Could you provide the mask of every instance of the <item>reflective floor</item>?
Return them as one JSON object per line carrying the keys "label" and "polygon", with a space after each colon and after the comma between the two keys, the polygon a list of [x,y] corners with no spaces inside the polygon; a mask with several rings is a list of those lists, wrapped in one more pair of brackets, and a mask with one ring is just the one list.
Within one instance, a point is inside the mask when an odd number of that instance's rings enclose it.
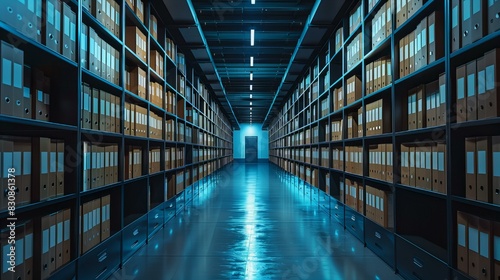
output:
{"label": "reflective floor", "polygon": [[200,191],[200,195],[189,204],[183,213],[175,217],[124,265],[123,269],[116,272],[110,279],[364,279],[401,279],[394,271],[336,222],[330,220],[327,214],[303,199],[296,189],[281,180],[285,173],[273,165],[265,163],[253,164],[235,164],[228,166],[219,173],[217,184]]}

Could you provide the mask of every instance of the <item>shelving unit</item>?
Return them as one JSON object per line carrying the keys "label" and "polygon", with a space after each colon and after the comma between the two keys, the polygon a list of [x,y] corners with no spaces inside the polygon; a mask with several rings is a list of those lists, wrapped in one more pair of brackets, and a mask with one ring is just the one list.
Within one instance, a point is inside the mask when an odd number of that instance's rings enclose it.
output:
{"label": "shelving unit", "polygon": [[[0,39],[23,51],[23,67],[28,65],[32,75],[25,73],[24,85],[34,104],[38,91],[50,94],[50,112],[45,119],[27,115],[22,117],[0,111],[0,131],[2,144],[18,138],[32,145],[32,149],[26,152],[26,163],[32,161],[31,174],[19,174],[31,180],[31,192],[29,202],[19,204],[15,211],[18,222],[18,237],[30,236],[32,242],[30,259],[32,266],[29,273],[33,279],[106,279],[167,222],[184,208],[212,178],[215,171],[232,162],[232,129],[214,94],[204,86],[203,78],[195,70],[196,61],[185,61],[171,36],[172,26],[161,15],[168,13],[164,4],[153,1],[134,1],[143,9],[129,6],[129,0],[111,0],[95,1],[63,1],[74,14],[74,60],[44,45],[45,39],[38,40],[14,25],[10,18],[0,20]],[[43,146],[35,144],[41,137],[64,141],[63,162],[58,174],[64,178],[64,191],[49,199],[41,199],[38,194],[43,178]],[[64,209],[69,209],[69,226],[63,231],[70,235],[70,243],[62,245],[68,252],[64,263],[56,266],[49,259],[46,267],[44,235],[46,217],[56,217]],[[143,36],[140,48],[130,43],[131,30],[138,30]],[[36,83],[35,69],[51,80],[47,87]],[[99,48],[106,63],[98,64],[95,56],[98,44],[94,33],[103,41]],[[97,3],[111,4],[113,17],[100,18],[105,13]],[[36,0],[45,13],[46,3],[62,4],[54,0]],[[0,218],[5,221],[9,214],[2,203]],[[18,267],[28,274],[27,265]],[[94,5],[90,11],[86,7],[90,2]],[[87,205],[95,206],[88,212]]]}
{"label": "shelving unit", "polygon": [[[463,221],[457,221],[457,212],[467,213],[470,217],[483,215],[489,226],[489,243],[483,246],[496,246],[491,236],[500,236],[493,228],[499,221],[500,206],[495,201],[494,185],[490,186],[490,201],[478,201],[466,195],[466,138],[499,135],[496,128],[500,119],[498,115],[488,119],[457,122],[457,98],[456,69],[496,48],[500,31],[485,30],[482,38],[451,52],[452,9],[459,1],[444,1],[434,0],[412,1],[414,6],[402,16],[395,5],[402,1],[384,0],[347,1],[343,9],[345,16],[332,31],[331,36],[289,93],[278,116],[269,125],[270,149],[270,161],[299,178],[301,188],[311,188],[319,191],[319,200],[312,202],[350,231],[388,264],[408,279],[466,279],[475,273],[459,267],[458,235],[463,236]],[[422,21],[433,28],[435,36],[430,38],[427,32],[425,47],[430,53],[409,52],[408,56],[399,50],[400,41],[409,35],[420,37]],[[384,35],[372,46],[372,32],[381,26],[375,22],[380,10],[389,7],[390,11]],[[374,87],[374,66],[382,57],[391,62],[384,71],[389,77]],[[361,60],[348,63],[349,45],[362,33]],[[349,26],[351,14],[360,3],[362,8],[361,25],[353,29]],[[481,279],[491,279],[500,273],[491,266],[482,264],[473,266],[485,271]],[[353,91],[349,81],[354,76],[361,80],[359,96],[350,96],[346,94]],[[311,164],[307,152],[320,149],[318,164]],[[318,99],[310,98],[313,83],[318,83],[320,87]],[[310,136],[308,131],[315,127],[319,128],[317,140]],[[494,70],[494,89],[498,90],[498,70]],[[415,92],[415,110],[408,102]],[[306,177],[304,170],[309,169],[311,174],[317,172],[318,176]],[[404,63],[412,54],[415,65]],[[492,161],[487,161],[488,172],[493,172]],[[386,223],[377,222],[381,215],[388,218]],[[498,262],[489,251],[489,263]],[[374,107],[370,104],[381,100],[383,105]],[[483,4],[484,17],[488,17],[487,6]],[[416,118],[423,111],[426,117]],[[418,46],[423,48],[422,41],[417,41]],[[423,90],[419,98],[419,85]],[[399,68],[410,65],[410,69]],[[419,173],[427,169],[430,173]]]}

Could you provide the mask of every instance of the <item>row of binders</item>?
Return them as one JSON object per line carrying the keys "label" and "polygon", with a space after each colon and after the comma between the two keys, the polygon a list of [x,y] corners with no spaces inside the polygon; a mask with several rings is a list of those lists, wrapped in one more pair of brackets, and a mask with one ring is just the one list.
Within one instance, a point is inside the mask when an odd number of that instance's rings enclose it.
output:
{"label": "row of binders", "polygon": [[167,37],[165,40],[165,48],[167,56],[175,63],[177,55],[177,51],[176,46],[173,40]]}
{"label": "row of binders", "polygon": [[[321,110],[320,117],[322,118],[327,116],[330,112],[330,103],[328,98],[325,98],[321,100],[320,109]],[[281,124],[280,127],[282,126]]]}
{"label": "row of binders", "polygon": [[[380,99],[376,101],[368,104],[367,104],[365,109],[366,111],[366,123],[360,122],[356,123],[362,127],[357,131],[361,131],[365,130],[367,136],[379,135],[390,132],[391,128],[391,120],[390,115],[391,113],[389,101],[388,103],[387,100]],[[356,128],[353,130],[356,131]]]}
{"label": "row of binders", "polygon": [[168,198],[170,198],[180,193],[184,190],[184,174],[183,170],[171,175],[166,179],[166,184],[168,192]]}
{"label": "row of binders", "polygon": [[355,75],[353,75],[353,76],[347,79],[346,86],[346,103],[347,105],[351,104],[360,99],[361,99],[362,95],[362,91],[361,80]]}
{"label": "row of binders", "polygon": [[347,132],[346,139],[350,139],[358,137],[358,120],[357,115],[348,115],[347,120]]}
{"label": "row of binders", "polygon": [[161,165],[160,167],[161,159],[161,149],[157,148],[153,149],[152,148],[149,152],[149,174],[153,174],[161,171]]}
{"label": "row of binders", "polygon": [[490,34],[500,29],[500,18],[498,14],[500,10],[500,2],[493,0],[486,1],[474,0],[451,0],[451,19],[452,23],[451,38],[452,36],[451,45],[452,51],[455,51],[472,43],[480,39],[488,34]]}
{"label": "row of binders", "polygon": [[399,79],[421,69],[442,57],[444,52],[443,14],[439,11],[435,11],[421,21],[412,32],[399,40]]}
{"label": "row of binders", "polygon": [[[304,162],[307,163],[315,165],[319,165],[319,159],[320,161],[318,148],[314,147],[315,148],[301,148],[299,154],[300,155],[299,160]],[[297,149],[296,152],[298,151]]]}
{"label": "row of binders", "polygon": [[177,122],[177,130],[176,140],[179,142],[185,142],[185,124],[182,122]]}
{"label": "row of binders", "polygon": [[[32,184],[31,180],[32,154],[31,140],[22,138],[13,140],[12,138],[0,139],[0,185],[1,189],[0,202],[0,212],[8,208],[8,200],[7,196],[9,179],[15,179],[16,195],[16,205],[20,205],[30,203],[32,200]],[[7,171],[11,168],[15,168],[15,173],[9,172]]]}
{"label": "row of binders", "polygon": [[352,9],[349,15],[349,34],[351,34],[360,26],[363,19],[363,8],[361,4],[361,2],[360,2],[354,7],[356,8]]}
{"label": "row of binders", "polygon": [[447,193],[446,174],[447,167],[446,162],[446,143],[409,143],[401,145],[401,184],[405,185],[433,191],[445,194]]}
{"label": "row of binders", "polygon": [[423,1],[425,0],[397,0],[396,3],[396,28],[400,27],[400,26],[410,18],[423,6]]}
{"label": "row of binders", "polygon": [[368,157],[369,163],[368,172],[368,176],[371,178],[377,179],[388,182],[393,182],[393,144],[379,144],[377,145],[369,145]]}
{"label": "row of binders", "polygon": [[110,194],[102,197],[82,204],[80,208],[81,216],[81,253],[83,254],[103,241],[108,238],[111,234],[111,201]]}
{"label": "row of binders", "polygon": [[[311,90],[311,100],[316,100],[318,98],[319,94],[319,81],[315,81],[317,82],[312,83]],[[318,65],[315,66],[318,67]]]}
{"label": "row of binders", "polygon": [[149,136],[150,138],[159,139],[163,139],[163,117],[158,115],[150,110],[149,123]]}
{"label": "row of binders", "polygon": [[361,31],[359,34],[355,36],[352,40],[347,46],[346,56],[347,60],[347,70],[351,69],[355,66],[362,60],[363,56],[363,43],[364,45],[363,37],[364,35]]}
{"label": "row of binders", "polygon": [[461,122],[491,118],[500,116],[500,101],[498,84],[500,81],[500,72],[498,68],[500,65],[500,49],[493,49],[476,60],[473,60],[456,68],[457,110],[457,122]]}
{"label": "row of binders", "polygon": [[[125,73],[125,86],[126,90],[142,98],[142,99],[146,99],[147,97],[146,86],[147,88],[147,78],[146,71],[138,66],[133,68],[133,69],[129,71],[126,68]],[[152,101],[151,97],[149,100]]]}
{"label": "row of binders", "polygon": [[330,151],[329,147],[320,147],[320,160],[321,158],[320,165],[323,167],[330,167]]}
{"label": "row of binders", "polygon": [[159,51],[155,50],[151,50],[150,53],[150,69],[152,70],[158,75],[162,78],[163,78],[164,74],[164,60],[163,56]]}
{"label": "row of binders", "polygon": [[147,43],[147,36],[136,26],[126,26],[125,42],[126,46],[139,58],[142,62],[147,63],[147,54],[148,50]]}
{"label": "row of binders", "polygon": [[120,79],[120,52],[100,37],[93,28],[82,23],[81,30],[81,66],[95,75],[104,79],[116,85],[119,85]]}
{"label": "row of binders", "polygon": [[169,90],[170,91],[167,91],[165,96],[166,106],[166,111],[171,114],[177,114],[177,108],[176,93],[174,93]]}
{"label": "row of binders", "polygon": [[331,94],[333,101],[333,112],[337,111],[343,108],[344,106],[344,95],[343,86],[341,85],[337,88],[333,88],[331,92]]}
{"label": "row of binders", "polygon": [[[64,179],[65,163],[65,149],[64,142],[47,138],[14,138],[10,137],[9,139],[0,139],[0,159],[1,175],[2,193],[7,193],[7,188],[9,180],[8,168],[16,168],[14,173],[16,186],[16,204],[20,205],[64,195],[65,189]],[[6,195],[0,196],[0,210],[6,209],[8,200]],[[33,188],[34,184],[39,184],[37,188]]]}
{"label": "row of binders", "polygon": [[367,3],[367,9],[369,14],[379,1],[383,1],[381,0],[368,0]]}
{"label": "row of binders", "polygon": [[99,144],[87,142],[83,142],[83,191],[85,191],[101,187],[115,183],[119,181],[119,151],[118,144],[107,144],[101,143]]}
{"label": "row of binders", "polygon": [[331,149],[332,159],[332,168],[336,170],[343,171],[344,169],[345,164],[344,163],[344,151],[342,147],[335,147]]}
{"label": "row of binders", "polygon": [[9,3],[5,3],[8,12],[3,13],[0,20],[11,26],[24,35],[34,40],[39,43],[42,43],[50,49],[60,54],[73,61],[76,61],[76,23],[77,19],[76,14],[66,2],[57,0],[33,0],[31,1],[12,1]]}
{"label": "row of binders", "polygon": [[457,269],[476,279],[500,279],[500,257],[498,253],[500,250],[500,223],[470,214],[465,212],[457,211]]}
{"label": "row of binders", "polygon": [[344,35],[343,34],[344,32],[343,27],[340,27],[336,30],[335,35],[335,53],[336,53],[342,49],[343,43],[343,39]]}
{"label": "row of binders", "polygon": [[319,187],[319,183],[318,170],[316,169],[311,169],[311,168],[300,165],[299,169],[298,167],[299,172],[298,177],[302,179],[305,182],[317,188]]}
{"label": "row of binders", "polygon": [[178,74],[177,77],[177,91],[178,91],[180,95],[184,96],[186,93],[186,82],[185,78],[182,74]]}
{"label": "row of binders", "polygon": [[64,177],[65,167],[65,146],[64,141],[47,138],[33,138],[32,152],[34,157],[33,161],[37,161],[39,155],[40,165],[40,173],[39,180],[40,188],[39,199],[42,200],[64,195],[65,191]]}
{"label": "row of binders", "polygon": [[85,129],[97,130],[115,133],[121,133],[121,102],[120,97],[111,94],[103,90],[100,90],[96,88],[92,88],[89,84],[83,83],[82,86],[82,99],[81,122],[82,128]]}
{"label": "row of binders", "polygon": [[317,143],[319,140],[319,127],[317,126],[315,126],[310,129],[306,129],[305,132],[305,144]]}
{"label": "row of binders", "polygon": [[[391,35],[392,31],[392,16],[391,1],[387,1],[384,5],[382,5],[375,15],[372,21],[372,30],[371,28],[372,33],[371,37],[372,43],[372,49],[376,47],[379,44],[386,38]],[[371,1],[374,2],[374,0]]]}
{"label": "row of binders", "polygon": [[176,147],[178,148],[172,147],[166,147],[165,150],[165,164],[166,170],[174,169],[180,167],[184,166],[185,161],[184,160],[184,156],[185,152],[184,147]]}
{"label": "row of binders", "polygon": [[142,170],[142,159],[143,155],[142,152],[142,148],[139,147],[129,146],[127,151],[125,154],[125,180],[139,177],[143,175]]}
{"label": "row of binders", "polygon": [[345,183],[340,182],[340,196],[341,202],[345,195],[345,204],[351,208],[359,213],[364,214],[364,188],[362,182],[354,181],[356,180],[345,179]]}
{"label": "row of binders", "polygon": [[365,69],[366,77],[366,83],[365,87],[366,91],[366,95],[377,91],[391,84],[392,82],[391,57],[384,57],[377,60],[366,65]]}
{"label": "row of binders", "polygon": [[342,119],[340,120],[333,120],[330,125],[326,124],[325,131],[325,137],[327,141],[339,141],[343,139],[343,133],[342,135],[343,127],[343,121]]}
{"label": "row of binders", "polygon": [[389,196],[387,192],[370,186],[366,184],[366,217],[382,226],[382,227],[389,228]]}
{"label": "row of binders", "polygon": [[[210,160],[214,159],[217,156],[216,149],[202,148],[193,148],[193,162],[207,161]],[[219,151],[222,153],[222,152],[220,149]]]}
{"label": "row of binders", "polygon": [[316,121],[317,119],[317,107],[316,103],[314,103],[307,109],[306,114],[306,123],[311,123]]}
{"label": "row of binders", "polygon": [[177,66],[181,73],[186,74],[187,74],[186,69],[186,64],[185,55],[179,52],[177,52]]}
{"label": "row of binders", "polygon": [[144,23],[145,17],[145,5],[143,1],[141,0],[126,0],[127,5],[131,8],[131,10],[135,12],[136,16],[138,17],[140,21]]}
{"label": "row of binders", "polygon": [[124,129],[125,135],[128,135],[142,137],[147,137],[148,135],[147,130],[148,132],[148,114],[147,109],[135,104],[126,102],[124,112]]}
{"label": "row of binders", "polygon": [[434,81],[427,84],[418,86],[408,91],[407,107],[408,117],[408,130],[413,130],[428,127],[440,126],[446,124],[447,109],[446,108],[446,86],[445,75],[444,73],[440,75],[439,80]]}
{"label": "row of binders", "polygon": [[71,260],[71,209],[66,209],[48,215],[41,218],[41,279],[46,279],[55,271]]}
{"label": "row of binders", "polygon": [[167,119],[165,123],[166,131],[166,140],[169,141],[175,141],[175,137],[176,135],[175,133],[176,129],[175,120],[171,119]]}
{"label": "row of binders", "polygon": [[199,119],[200,114],[199,114],[197,110],[192,107],[187,107],[185,113],[186,111],[185,117],[186,121],[191,123],[193,124],[197,124],[200,122]]}
{"label": "row of binders", "polygon": [[346,146],[345,149],[345,164],[346,172],[354,174],[363,175],[363,147],[355,146]]}
{"label": "row of binders", "polygon": [[0,85],[0,114],[36,120],[49,121],[50,117],[50,106],[51,80],[43,71],[24,64],[24,51],[4,41],[0,41],[0,70],[2,74],[2,81]]}
{"label": "row of binders", "polygon": [[495,136],[491,137],[485,137],[465,138],[465,155],[466,187],[465,192],[466,198],[485,202],[489,203],[500,204],[500,136]]}
{"label": "row of binders", "polygon": [[[3,229],[0,233],[0,238],[1,252],[0,259],[2,271],[1,270],[0,278],[8,280],[21,279],[33,279],[33,253],[34,249],[33,238],[34,235],[33,230],[33,223],[31,219],[25,222],[17,222],[15,229],[15,244],[9,244],[10,229]],[[15,256],[16,260],[15,263],[15,272],[8,270],[11,266],[9,262],[10,259],[11,245],[15,245]]]}
{"label": "row of binders", "polygon": [[159,32],[158,22],[157,18],[152,14],[150,14],[150,32],[154,39],[158,40],[158,30]]}
{"label": "row of binders", "polygon": [[165,93],[163,91],[163,86],[160,84],[156,82],[151,81],[149,84],[149,98],[148,98],[151,103],[161,108],[165,107],[164,106],[163,102]]}
{"label": "row of binders", "polygon": [[113,0],[82,0],[82,7],[92,14],[100,23],[114,35],[119,38],[121,25],[120,6],[118,3]]}

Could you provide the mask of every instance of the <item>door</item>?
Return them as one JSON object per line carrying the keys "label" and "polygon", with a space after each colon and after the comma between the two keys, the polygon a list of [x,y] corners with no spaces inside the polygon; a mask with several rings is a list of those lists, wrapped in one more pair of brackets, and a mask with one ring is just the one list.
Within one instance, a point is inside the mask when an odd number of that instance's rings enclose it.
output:
{"label": "door", "polygon": [[256,136],[246,136],[245,139],[245,162],[248,163],[256,163],[258,159],[258,137]]}

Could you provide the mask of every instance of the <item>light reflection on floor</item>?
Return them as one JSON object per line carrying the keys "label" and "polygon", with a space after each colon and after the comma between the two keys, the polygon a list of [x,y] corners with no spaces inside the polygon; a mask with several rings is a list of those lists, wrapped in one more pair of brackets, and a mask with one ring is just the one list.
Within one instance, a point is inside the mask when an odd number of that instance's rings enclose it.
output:
{"label": "light reflection on floor", "polygon": [[303,196],[304,186],[298,187],[298,180],[288,175],[273,165],[265,163],[257,164],[233,164],[219,172],[215,179],[204,187],[181,215],[175,217],[125,264],[122,270],[115,273],[110,279],[305,279],[372,279],[376,280],[401,279],[389,267],[339,224],[329,219],[327,215]]}

